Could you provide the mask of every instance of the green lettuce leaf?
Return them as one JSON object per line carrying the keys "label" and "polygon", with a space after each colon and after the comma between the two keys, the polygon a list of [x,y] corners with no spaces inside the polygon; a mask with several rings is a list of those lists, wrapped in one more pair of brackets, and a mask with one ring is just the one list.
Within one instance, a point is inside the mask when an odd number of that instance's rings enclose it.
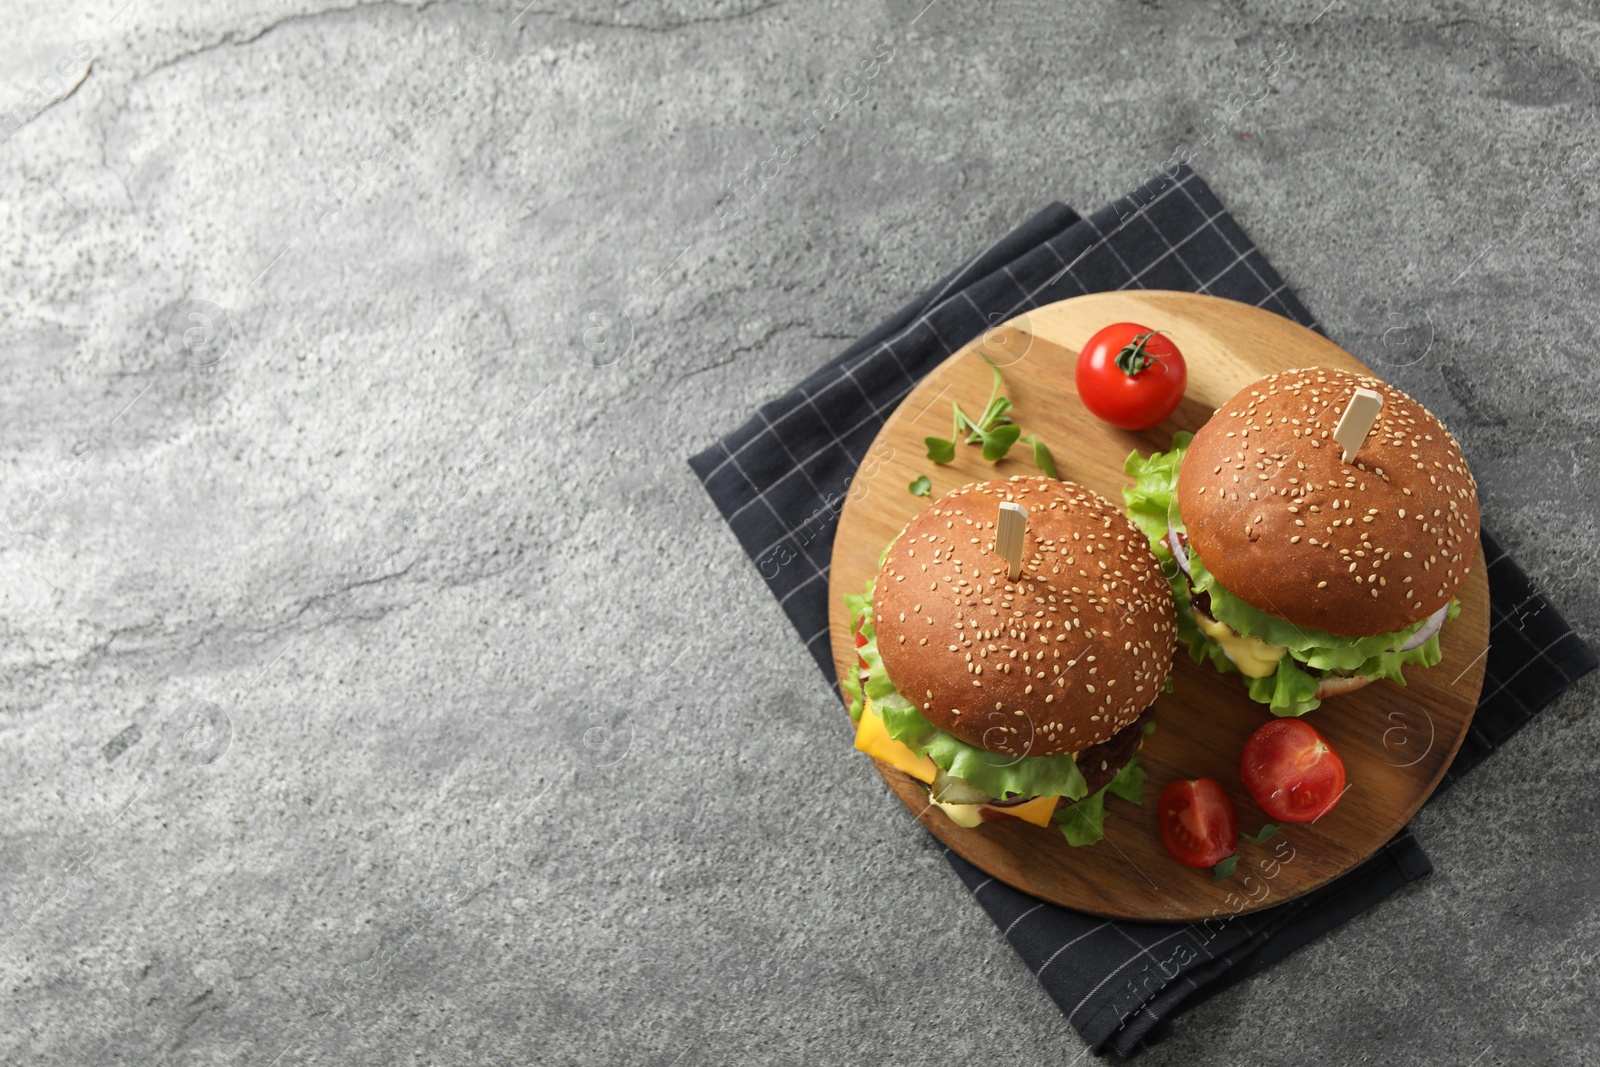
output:
{"label": "green lettuce leaf", "polygon": [[[871,591],[864,595],[846,595],[844,599],[852,619],[867,635],[876,655],[875,642],[870,628],[871,618]],[[847,672],[841,684],[842,689],[849,702],[848,709],[852,721],[858,723],[864,706],[864,692],[859,670],[853,668]]]}
{"label": "green lettuce leaf", "polygon": [[[1191,434],[1175,433],[1173,450],[1146,458],[1131,452],[1123,468],[1136,482],[1123,491],[1129,517],[1145,532],[1171,586],[1177,615],[1178,635],[1196,662],[1208,662],[1222,673],[1238,671],[1221,647],[1198,630],[1190,603],[1190,586],[1209,595],[1212,616],[1240,633],[1287,649],[1273,676],[1246,680],[1250,696],[1279,716],[1300,715],[1320,705],[1314,694],[1320,679],[1303,668],[1405,683],[1402,668],[1410,662],[1431,668],[1441,657],[1437,634],[1416,649],[1394,653],[1426,620],[1392,633],[1361,637],[1346,637],[1300,627],[1258,609],[1230,593],[1213,577],[1192,547],[1187,555],[1191,577],[1186,580],[1169,550],[1160,543],[1170,528],[1181,531],[1185,528],[1178,510],[1176,484]],[[1459,602],[1452,601],[1446,617],[1453,620],[1460,612]]]}
{"label": "green lettuce leaf", "polygon": [[1142,804],[1142,789],[1146,776],[1135,754],[1117,776],[1094,794],[1058,810],[1054,817],[1057,826],[1069,844],[1080,847],[1094,844],[1103,838],[1104,805],[1106,794],[1110,793],[1136,804]]}
{"label": "green lettuce leaf", "polygon": [[1178,432],[1173,435],[1173,448],[1169,452],[1152,454],[1147,460],[1136,451],[1130,453],[1124,465],[1124,472],[1134,477],[1135,485],[1122,489],[1128,515],[1148,537],[1163,563],[1173,560],[1171,554],[1158,543],[1167,536],[1168,518],[1175,501],[1177,480],[1182,460],[1192,439],[1192,433]]}
{"label": "green lettuce leaf", "polygon": [[[1298,716],[1317,707],[1320,702],[1315,696],[1320,680],[1303,670],[1292,655],[1284,655],[1279,661],[1275,673],[1264,677],[1245,679],[1251,698],[1270,707],[1274,714],[1281,716]],[[1236,669],[1220,647],[1207,640],[1211,647],[1208,653],[1217,667],[1225,671]]]}
{"label": "green lettuce leaf", "polygon": [[1146,535],[1168,581],[1174,601],[1178,638],[1190,652],[1191,658],[1200,663],[1210,662],[1219,671],[1236,673],[1237,669],[1218,645],[1199,631],[1190,604],[1190,587],[1170,550],[1162,543],[1169,533],[1169,519],[1176,511],[1176,483],[1183,458],[1193,434],[1178,432],[1173,435],[1173,449],[1166,453],[1154,453],[1147,460],[1134,450],[1126,459],[1123,470],[1135,479],[1134,485],[1123,488],[1127,514]]}
{"label": "green lettuce leaf", "polygon": [[1105,788],[1090,796],[1059,810],[1055,816],[1056,825],[1070,845],[1081,847],[1094,844],[1103,838],[1104,806]]}
{"label": "green lettuce leaf", "polygon": [[[1135,754],[1127,765],[1103,788],[1135,805],[1142,805],[1143,787],[1147,777]],[[1154,722],[1147,724],[1153,728]]]}

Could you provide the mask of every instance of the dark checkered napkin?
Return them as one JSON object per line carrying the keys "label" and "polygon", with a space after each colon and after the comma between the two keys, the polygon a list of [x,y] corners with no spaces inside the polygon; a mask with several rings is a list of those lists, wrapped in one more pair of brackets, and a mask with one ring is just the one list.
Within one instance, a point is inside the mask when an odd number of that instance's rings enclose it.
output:
{"label": "dark checkered napkin", "polygon": [[[1084,293],[1126,288],[1174,289],[1208,293],[1261,306],[1310,327],[1311,317],[1197,175],[1183,167],[1086,218],[1054,204],[917,298],[893,317],[710,448],[689,461],[831,684],[834,680],[828,638],[827,578],[838,514],[852,478],[882,424],[921,377],[982,331],[1037,306]],[[1093,1050],[1126,1056],[1163,1036],[1175,1016],[1336,927],[1432,869],[1429,859],[1405,829],[1360,867],[1308,896],[1254,913],[1197,924],[1159,924],[1104,920],[1041,902],[984,875],[951,853],[951,865]],[[1485,535],[1493,625],[1484,690],[1472,729],[1445,780],[1454,783],[1598,661],[1492,539]]]}

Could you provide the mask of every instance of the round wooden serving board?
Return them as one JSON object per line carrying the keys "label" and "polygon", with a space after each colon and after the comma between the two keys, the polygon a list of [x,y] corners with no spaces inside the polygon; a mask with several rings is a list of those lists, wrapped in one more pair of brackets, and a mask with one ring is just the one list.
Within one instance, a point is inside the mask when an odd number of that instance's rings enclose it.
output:
{"label": "round wooden serving board", "polygon": [[[880,763],[877,769],[908,808],[945,844],[993,877],[1050,902],[1102,916],[1155,921],[1191,921],[1249,912],[1299,897],[1359,865],[1402,828],[1436,787],[1470,724],[1484,678],[1489,616],[1487,582],[1481,555],[1460,592],[1462,613],[1441,631],[1443,660],[1433,669],[1408,668],[1406,688],[1383,681],[1327,702],[1307,716],[1343,758],[1350,787],[1336,808],[1314,824],[1288,825],[1264,845],[1241,841],[1239,866],[1232,878],[1214,884],[1209,871],[1183,867],[1165,853],[1157,835],[1156,800],[1165,784],[1179,778],[1210,777],[1221,781],[1235,801],[1242,833],[1254,833],[1267,819],[1241,784],[1238,761],[1245,741],[1271,715],[1246,695],[1240,678],[1194,664],[1180,642],[1172,692],[1155,702],[1157,727],[1139,756],[1149,775],[1142,807],[1108,796],[1104,840],[1091,847],[1074,848],[1056,831],[1016,821],[990,822],[965,830],[928,805],[922,784]],[[1124,291],[1080,297],[1028,312],[959,351],[919,384],[885,424],[851,488],[836,535],[829,590],[832,651],[839,674],[857,665],[844,596],[864,589],[885,546],[931,499],[911,495],[907,485],[920,474],[932,479],[932,501],[968,482],[1036,473],[1028,447],[1019,444],[997,465],[985,463],[977,446],[959,445],[954,463],[939,467],[926,458],[924,436],[949,436],[952,400],[976,415],[989,395],[992,377],[977,348],[1002,367],[1004,389],[1024,434],[1036,434],[1052,449],[1060,477],[1088,486],[1121,506],[1128,452],[1165,451],[1175,430],[1195,431],[1238,389],[1273,371],[1314,365],[1366,369],[1329,340],[1282,317],[1244,304],[1184,292]],[[1074,367],[1080,348],[1097,329],[1117,321],[1134,321],[1167,332],[1185,355],[1189,374],[1187,394],[1171,420],[1136,434],[1118,430],[1089,415],[1074,390]]]}

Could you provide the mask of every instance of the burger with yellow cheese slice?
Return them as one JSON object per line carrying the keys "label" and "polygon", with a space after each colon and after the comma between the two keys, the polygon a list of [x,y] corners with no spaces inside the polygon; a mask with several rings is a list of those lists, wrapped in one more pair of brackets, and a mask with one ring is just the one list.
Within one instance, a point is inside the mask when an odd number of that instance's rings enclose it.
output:
{"label": "burger with yellow cheese slice", "polygon": [[[926,784],[930,802],[958,825],[972,827],[990,819],[1017,818],[1045,827],[1053,825],[1075,846],[1100,840],[1107,792],[1139,804],[1144,779],[1136,754],[1152,724],[1150,706],[1166,687],[1176,645],[1176,626],[1169,587],[1143,533],[1114,505],[1084,487],[1042,476],[970,484],[943,497],[911,521],[885,552],[875,579],[862,594],[847,597],[860,666],[843,683],[857,727],[856,748]],[[1017,503],[1028,511],[1018,579],[995,545],[1000,503]]]}
{"label": "burger with yellow cheese slice", "polygon": [[[1244,676],[1250,696],[1279,716],[1303,714],[1328,699],[1385,678],[1404,685],[1404,666],[1431,667],[1440,660],[1439,631],[1460,612],[1456,594],[1479,557],[1479,506],[1475,483],[1456,441],[1434,415],[1408,395],[1370,376],[1325,367],[1275,373],[1242,389],[1194,435],[1175,434],[1173,450],[1148,457],[1130,454],[1125,469],[1137,482],[1124,491],[1130,517],[1145,531],[1170,578],[1181,636],[1195,660]],[[1358,387],[1383,398],[1374,424],[1348,460],[1334,433]]]}

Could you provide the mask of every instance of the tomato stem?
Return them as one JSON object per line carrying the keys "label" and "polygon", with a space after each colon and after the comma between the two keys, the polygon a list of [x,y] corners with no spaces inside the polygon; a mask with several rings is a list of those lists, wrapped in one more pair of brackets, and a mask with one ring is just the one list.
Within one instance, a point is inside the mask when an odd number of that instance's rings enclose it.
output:
{"label": "tomato stem", "polygon": [[1129,377],[1133,377],[1145,370],[1153,363],[1158,362],[1147,350],[1148,343],[1161,332],[1152,330],[1135,336],[1132,341],[1121,349],[1115,360],[1117,367]]}

